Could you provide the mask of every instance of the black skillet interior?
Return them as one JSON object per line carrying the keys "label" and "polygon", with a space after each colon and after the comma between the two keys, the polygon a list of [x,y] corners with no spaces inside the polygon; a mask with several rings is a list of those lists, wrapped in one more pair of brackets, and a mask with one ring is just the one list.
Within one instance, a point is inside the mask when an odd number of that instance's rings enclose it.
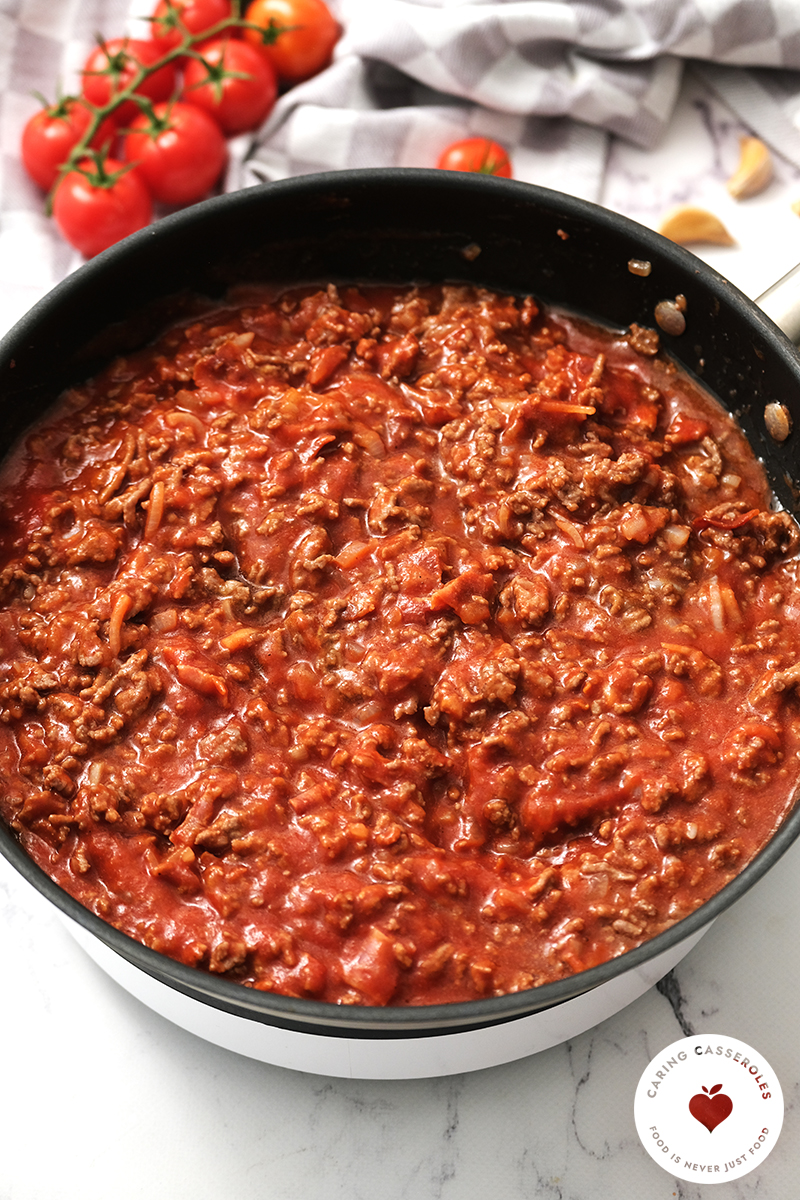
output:
{"label": "black skillet interior", "polygon": [[[537,297],[610,326],[653,325],[655,304],[683,293],[688,327],[681,337],[662,336],[662,346],[737,415],[757,454],[763,459],[776,495],[787,508],[796,508],[794,436],[779,445],[765,433],[764,405],[777,400],[787,406],[796,429],[800,424],[800,360],[786,337],[727,281],[688,252],[635,223],[583,201],[513,181],[438,171],[369,170],[300,177],[221,197],[161,221],[101,255],[63,282],[16,326],[0,345],[0,454],[65,387],[84,378],[114,354],[142,345],[171,318],[189,311],[198,296],[218,298],[236,283],[419,282],[463,281]],[[324,1030],[342,1036],[408,1036],[491,1024],[560,1003],[654,957],[701,928],[759,879],[800,831],[799,805],[767,848],[732,883],[697,912],[643,946],[581,975],[514,996],[410,1010],[346,1008],[265,995],[165,960],[87,913],[37,870],[5,829],[0,830],[0,849],[55,904],[139,968],[212,1006],[290,1028]],[[652,269],[646,277],[630,272],[630,259],[648,260]]]}
{"label": "black skillet interior", "polygon": [[[448,172],[413,170],[367,170],[300,177],[224,196],[169,217],[91,261],[35,307],[4,342],[0,369],[3,403],[0,447],[4,447],[65,385],[83,378],[112,354],[145,341],[192,294],[217,297],[236,282],[416,281],[462,280],[521,294],[530,293],[621,329],[633,322],[652,326],[655,303],[682,293],[687,297],[687,331],[679,338],[662,337],[665,348],[734,410],[774,476],[774,486],[785,504],[793,501],[791,442],[780,448],[763,433],[763,404],[781,399],[797,419],[799,363],[786,341],[731,284],[683,249],[624,218],[577,199],[516,182]],[[652,262],[650,276],[637,276],[627,268],[631,257]]]}

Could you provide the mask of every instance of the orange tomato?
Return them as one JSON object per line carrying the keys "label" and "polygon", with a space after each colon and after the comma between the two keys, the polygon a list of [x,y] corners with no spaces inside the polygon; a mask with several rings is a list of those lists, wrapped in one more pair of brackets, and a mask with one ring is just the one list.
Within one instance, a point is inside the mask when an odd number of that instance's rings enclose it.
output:
{"label": "orange tomato", "polygon": [[272,63],[279,78],[284,83],[293,84],[313,76],[329,64],[334,46],[340,35],[339,25],[323,0],[253,0],[246,10],[245,19],[266,31],[274,29],[283,29],[271,44],[267,44],[257,30],[245,30],[245,37],[252,43],[261,47]]}

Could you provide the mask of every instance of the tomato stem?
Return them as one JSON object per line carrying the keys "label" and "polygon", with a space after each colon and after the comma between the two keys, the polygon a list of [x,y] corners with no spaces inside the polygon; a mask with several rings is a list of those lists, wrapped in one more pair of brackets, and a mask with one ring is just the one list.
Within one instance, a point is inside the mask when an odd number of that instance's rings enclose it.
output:
{"label": "tomato stem", "polygon": [[108,160],[104,151],[88,148],[82,161],[75,165],[74,169],[86,177],[93,187],[108,189],[112,187],[119,178],[134,167],[135,163],[131,162],[120,165],[117,169],[109,171],[107,166]]}
{"label": "tomato stem", "polygon": [[246,27],[257,30],[264,45],[274,45],[278,38],[281,34],[291,32],[303,27],[299,25],[282,25],[271,17],[267,26],[254,25],[251,23],[243,22],[244,27]]}

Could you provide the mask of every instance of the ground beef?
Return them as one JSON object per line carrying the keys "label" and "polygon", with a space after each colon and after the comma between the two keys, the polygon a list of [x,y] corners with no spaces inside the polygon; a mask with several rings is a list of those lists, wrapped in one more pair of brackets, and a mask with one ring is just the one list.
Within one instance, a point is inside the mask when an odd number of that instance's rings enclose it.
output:
{"label": "ground beef", "polygon": [[733,421],[658,355],[658,336],[639,328],[617,336],[518,299],[459,287],[389,290],[327,287],[275,297],[250,292],[179,327],[66,396],[6,463],[0,496],[0,769],[3,817],[35,860],[86,907],[158,951],[254,988],[346,1004],[427,1004],[523,990],[603,962],[665,929],[719,890],[765,843],[792,803],[800,744],[800,624],[794,520],[772,509],[764,476]]}

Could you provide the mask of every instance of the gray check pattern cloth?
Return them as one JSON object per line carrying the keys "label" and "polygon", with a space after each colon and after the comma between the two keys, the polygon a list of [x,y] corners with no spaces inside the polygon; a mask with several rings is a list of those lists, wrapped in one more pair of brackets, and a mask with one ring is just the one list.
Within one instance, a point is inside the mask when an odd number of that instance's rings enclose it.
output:
{"label": "gray check pattern cloth", "polygon": [[[330,69],[283,95],[260,131],[234,140],[225,188],[231,190],[293,175],[340,168],[433,165],[448,142],[474,134],[495,137],[511,151],[515,175],[595,200],[600,193],[609,137],[618,136],[645,148],[655,145],[670,121],[686,61],[690,59],[737,115],[785,157],[800,165],[800,0],[328,0],[345,28]],[[38,91],[53,99],[57,82],[64,91],[76,91],[78,72],[97,34],[147,36],[144,18],[156,0],[0,0],[0,328],[5,328],[80,261],[42,213],[42,197],[23,172],[18,149],[22,126],[39,104],[30,93]]]}

